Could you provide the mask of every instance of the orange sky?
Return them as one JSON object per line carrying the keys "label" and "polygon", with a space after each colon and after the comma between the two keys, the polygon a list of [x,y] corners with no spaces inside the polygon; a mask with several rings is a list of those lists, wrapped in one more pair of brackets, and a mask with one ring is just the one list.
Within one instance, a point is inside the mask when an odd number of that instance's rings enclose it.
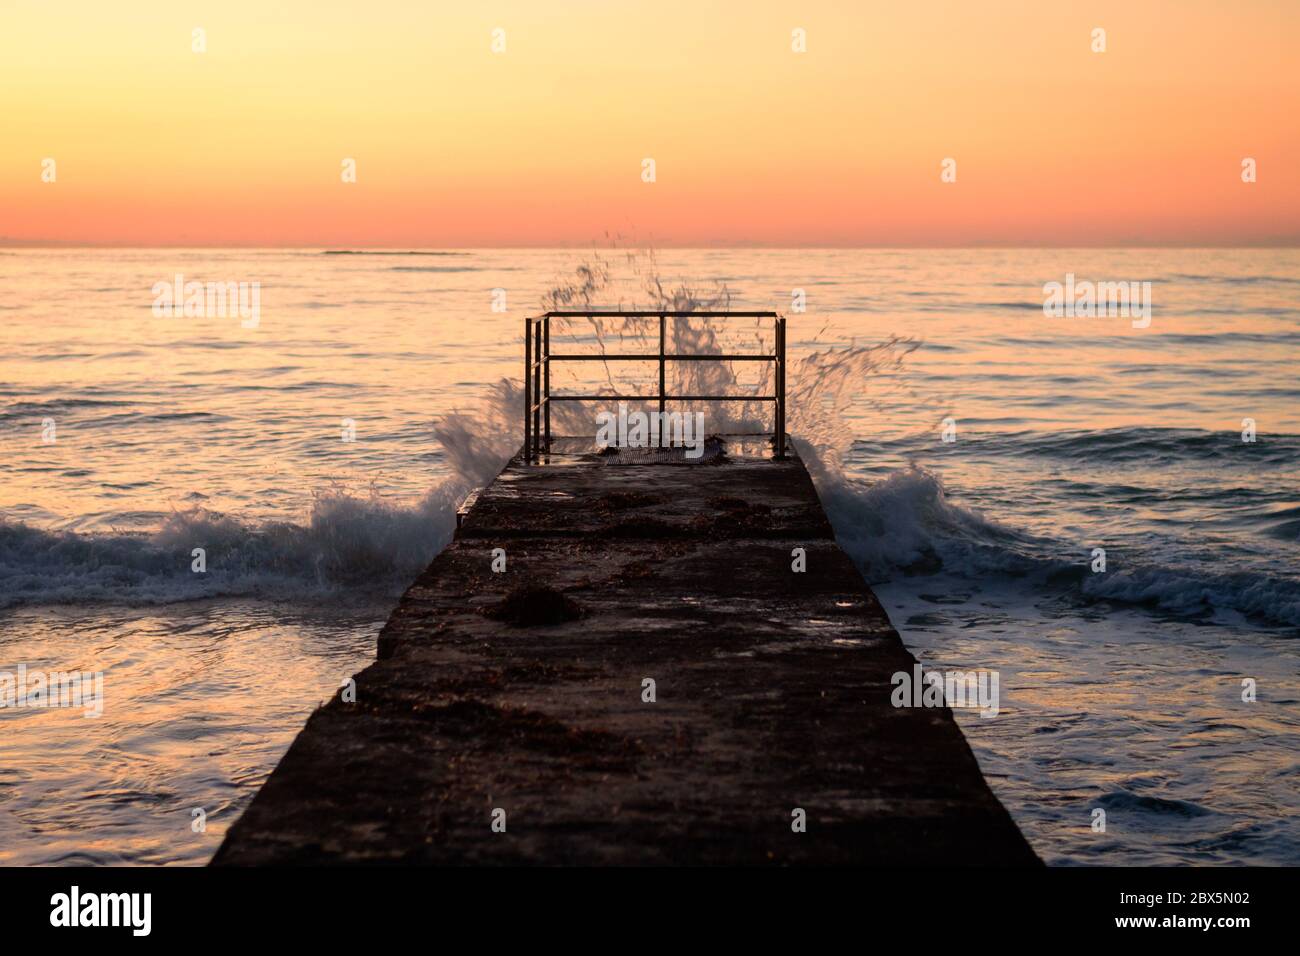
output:
{"label": "orange sky", "polygon": [[[0,4],[0,241],[66,241],[142,245],[491,246],[587,244],[609,232],[661,245],[910,245],[1297,244],[1300,232],[1300,3],[1293,0],[898,0],[894,2],[746,2],[567,0],[468,3],[310,0],[131,0],[6,0]],[[1258,183],[1241,182],[1242,158],[1258,161]],[[806,29],[807,53],[791,52],[791,30]],[[946,156],[957,161],[957,183],[939,181]],[[357,183],[341,182],[343,159],[356,159]],[[1106,29],[1106,53],[1090,50],[1095,26]],[[645,157],[656,160],[656,183],[641,181]],[[207,52],[191,51],[195,27],[205,30]],[[505,29],[505,53],[490,49],[495,27]],[[46,158],[55,160],[55,182],[41,182]]]}

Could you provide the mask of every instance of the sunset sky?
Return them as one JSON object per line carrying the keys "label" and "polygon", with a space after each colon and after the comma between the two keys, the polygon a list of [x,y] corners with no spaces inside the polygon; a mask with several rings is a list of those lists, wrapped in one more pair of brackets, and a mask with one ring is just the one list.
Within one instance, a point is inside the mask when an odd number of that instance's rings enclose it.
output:
{"label": "sunset sky", "polygon": [[[479,3],[315,0],[129,0],[2,0],[0,12],[0,242],[78,242],[138,245],[473,246],[584,245],[613,233],[661,245],[1256,245],[1300,243],[1300,4],[1291,0],[1038,0],[853,2],[533,0]],[[1241,163],[1248,156],[1258,163],[1258,183],[1242,183]],[[941,162],[956,159],[957,182],[940,182]],[[341,182],[343,159],[356,159],[357,183]],[[807,53],[791,51],[793,29],[806,30]],[[1106,29],[1106,53],[1090,50],[1095,27]],[[656,182],[642,182],[642,159],[656,160]],[[205,30],[207,51],[192,52],[193,29]],[[493,28],[505,30],[505,52],[492,52]],[[53,158],[57,180],[42,182],[42,161]]]}

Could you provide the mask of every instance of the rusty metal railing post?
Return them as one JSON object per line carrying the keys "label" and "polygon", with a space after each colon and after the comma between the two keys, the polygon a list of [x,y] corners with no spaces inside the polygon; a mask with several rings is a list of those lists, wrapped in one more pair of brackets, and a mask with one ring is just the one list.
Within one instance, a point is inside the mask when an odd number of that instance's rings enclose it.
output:
{"label": "rusty metal railing post", "polygon": [[551,447],[551,423],[550,390],[550,318],[549,315],[544,318],[543,342],[544,346],[543,370],[544,378],[544,406],[543,410],[544,420],[544,444],[545,452],[549,455]]}
{"label": "rusty metal railing post", "polygon": [[666,324],[666,318],[662,313],[659,317],[659,390],[657,430],[657,446],[663,448],[663,434],[666,390],[665,381]]}
{"label": "rusty metal railing post", "polygon": [[777,317],[776,324],[777,364],[776,377],[776,433],[775,458],[785,459],[786,397],[786,321],[784,317]]}
{"label": "rusty metal railing post", "polygon": [[542,345],[542,322],[538,321],[535,325],[534,336],[534,390],[532,412],[533,418],[532,429],[535,459],[539,457],[540,453],[541,419],[541,367]]}
{"label": "rusty metal railing post", "polygon": [[524,342],[525,347],[523,393],[524,407],[524,431],[523,459],[526,464],[531,459],[531,431],[532,353],[531,347],[532,337],[532,319],[525,318]]}

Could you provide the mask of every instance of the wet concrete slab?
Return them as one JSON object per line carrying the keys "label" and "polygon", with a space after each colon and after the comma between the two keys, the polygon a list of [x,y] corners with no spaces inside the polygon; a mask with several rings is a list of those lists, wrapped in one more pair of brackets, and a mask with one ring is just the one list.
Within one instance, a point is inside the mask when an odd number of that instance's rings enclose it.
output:
{"label": "wet concrete slab", "polygon": [[[357,675],[355,703],[338,696],[316,712],[221,846],[214,864],[370,863],[1035,865],[1038,861],[984,780],[947,708],[895,708],[891,677],[916,663],[850,560],[837,546],[806,470],[796,456],[781,462],[725,439],[706,460],[669,455],[631,461],[570,444],[539,466],[514,461],[480,494],[455,539],[407,591],[378,638],[377,661]],[[792,571],[793,550],[802,548],[807,570]],[[796,809],[807,815],[805,832],[792,829]]]}

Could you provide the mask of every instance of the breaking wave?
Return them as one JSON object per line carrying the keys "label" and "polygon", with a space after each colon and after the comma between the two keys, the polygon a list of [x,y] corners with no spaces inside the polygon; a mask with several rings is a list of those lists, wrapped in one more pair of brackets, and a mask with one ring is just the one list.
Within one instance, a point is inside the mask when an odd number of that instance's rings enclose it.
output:
{"label": "breaking wave", "polygon": [[877,583],[902,575],[942,572],[974,580],[1014,578],[1033,588],[1068,594],[1084,602],[1101,601],[1145,607],[1173,614],[1197,617],[1216,611],[1229,611],[1277,625],[1300,628],[1300,582],[1262,571],[1239,570],[1216,573],[1199,568],[1181,568],[1146,563],[1094,575],[1081,559],[1063,557],[1076,549],[1057,541],[1005,527],[949,499],[938,476],[920,466],[897,469],[879,481],[869,482],[839,476],[830,483],[819,483],[819,491],[841,546],[855,559],[867,580]]}
{"label": "breaking wave", "polygon": [[[103,602],[151,605],[223,596],[243,596],[306,600],[358,586],[363,594],[397,594],[446,542],[454,525],[454,486],[443,485],[413,507],[396,506],[379,500],[334,493],[317,497],[305,524],[278,522],[255,524],[201,509],[172,513],[157,532],[146,534],[89,534],[41,530],[19,522],[0,521],[0,607],[28,604],[73,604]],[[204,574],[194,571],[194,548],[203,548]]]}
{"label": "breaking wave", "polygon": [[[471,490],[489,483],[520,445],[521,382],[503,378],[488,389],[475,410],[444,415],[432,427],[450,473],[417,502],[398,503],[335,488],[318,494],[303,521],[254,523],[200,508],[175,512],[153,533],[77,534],[0,519],[0,605],[97,603],[160,604],[221,596],[248,596],[311,601],[325,594],[397,595],[452,537],[457,506]],[[1094,576],[1077,560],[1064,560],[1065,545],[1002,525],[951,499],[938,475],[916,464],[898,468],[871,482],[846,473],[843,462],[855,439],[847,421],[850,407],[882,407],[905,377],[897,374],[919,342],[898,336],[870,345],[829,346],[807,336],[798,343],[789,374],[790,431],[822,497],[838,538],[871,582],[940,571],[974,579],[1015,578],[1035,587],[1067,591],[1080,600],[1122,602],[1190,616],[1225,609],[1287,626],[1300,626],[1300,582],[1254,570],[1214,572],[1149,563]],[[641,308],[686,312],[729,309],[732,295],[724,283],[704,288],[664,284],[651,252],[593,256],[557,282],[541,303],[544,309]],[[1229,466],[1241,449],[1200,431],[1119,428],[1111,431],[978,435],[970,443],[989,452],[1153,464],[1195,459]],[[706,323],[685,318],[669,322],[670,350],[713,353],[771,347],[763,322]],[[729,362],[675,362],[668,390],[680,394],[760,394],[771,386],[767,364],[751,379]],[[598,316],[559,323],[553,333],[573,348],[629,350],[658,337],[658,318],[625,323]],[[749,401],[707,405],[709,428],[716,433],[766,430],[771,405]],[[1300,462],[1300,438],[1263,436],[1250,467]],[[560,435],[594,431],[593,410],[573,404],[557,408],[554,425]],[[1288,511],[1271,515],[1267,534],[1294,542],[1300,522]],[[621,392],[618,363],[587,363],[598,368],[597,391]],[[193,573],[192,549],[205,548],[206,573]]]}

